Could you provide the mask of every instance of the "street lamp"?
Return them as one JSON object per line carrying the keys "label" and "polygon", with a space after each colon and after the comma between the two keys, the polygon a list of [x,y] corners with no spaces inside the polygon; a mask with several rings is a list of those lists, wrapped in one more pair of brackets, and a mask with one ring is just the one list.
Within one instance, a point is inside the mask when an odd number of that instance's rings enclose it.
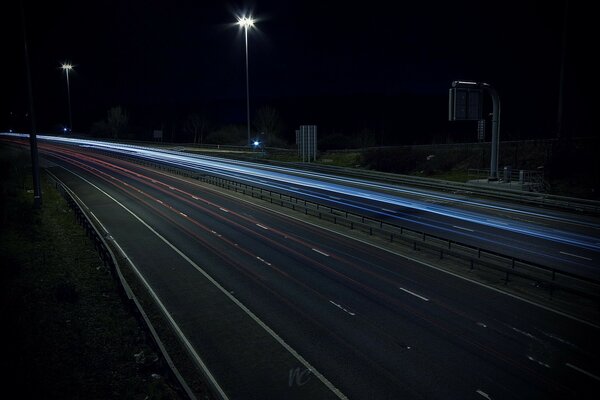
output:
{"label": "street lamp", "polygon": [[70,93],[69,76],[69,72],[73,69],[72,65],[68,63],[64,63],[61,67],[65,72],[66,74],[67,92],[68,98],[69,120],[69,129],[72,133],[72,121],[71,104]]}
{"label": "street lamp", "polygon": [[245,42],[246,69],[247,106],[247,134],[248,136],[247,141],[249,147],[251,143],[250,134],[250,117],[249,94],[249,83],[248,60],[248,29],[254,27],[254,22],[255,20],[251,17],[247,17],[246,16],[238,18],[238,24],[239,26],[244,28]]}

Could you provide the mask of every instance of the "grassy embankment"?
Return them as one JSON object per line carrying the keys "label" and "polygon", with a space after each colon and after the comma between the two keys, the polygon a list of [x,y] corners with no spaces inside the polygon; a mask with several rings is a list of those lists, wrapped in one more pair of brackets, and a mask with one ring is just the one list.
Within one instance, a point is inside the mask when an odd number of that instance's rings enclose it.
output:
{"label": "grassy embankment", "polygon": [[4,335],[2,361],[3,378],[15,398],[77,398],[96,399],[117,398],[140,399],[175,399],[180,397],[169,381],[162,377],[157,356],[146,342],[145,335],[137,320],[125,307],[117,291],[116,283],[102,263],[82,228],[76,223],[73,213],[46,177],[42,174],[43,208],[35,211],[32,206],[32,187],[28,153],[0,144],[0,256],[2,260],[1,301],[0,316]]}

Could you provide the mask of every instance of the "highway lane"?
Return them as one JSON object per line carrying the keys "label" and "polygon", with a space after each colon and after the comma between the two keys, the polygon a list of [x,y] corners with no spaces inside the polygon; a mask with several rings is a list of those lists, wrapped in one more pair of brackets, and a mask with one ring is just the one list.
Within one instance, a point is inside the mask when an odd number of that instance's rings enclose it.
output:
{"label": "highway lane", "polygon": [[144,148],[136,146],[61,138],[47,138],[43,140],[62,141],[87,148],[97,148],[176,166],[185,166],[191,169],[269,189],[273,189],[298,197],[327,204],[342,209],[363,214],[448,239],[477,246],[493,251],[598,280],[600,275],[597,265],[600,258],[600,221],[596,218],[567,215],[563,213],[496,202],[474,200],[462,196],[411,189],[343,177],[336,177],[323,174],[211,157],[190,155],[177,152]]}
{"label": "highway lane", "polygon": [[[419,265],[375,248],[247,204],[203,186],[122,161],[99,162],[87,155],[81,156],[61,149],[54,159],[96,185],[133,210],[224,285],[345,394],[352,398],[483,398],[483,393],[495,398],[561,397],[595,387],[595,380],[579,370],[598,376],[597,349],[591,339],[597,334],[596,329],[482,287]],[[237,362],[230,352],[240,346],[242,353],[254,354],[262,342],[228,337],[223,345],[208,325],[221,326],[229,321],[211,314],[209,324],[198,315],[208,299],[192,284],[197,278],[176,254],[165,257],[164,246],[148,246],[148,233],[115,214],[115,205],[77,177],[59,168],[54,170],[77,190],[107,227],[111,234],[133,258],[166,300],[176,316],[221,382],[239,388],[233,395],[270,387],[289,396],[289,370],[298,364],[288,363],[274,372],[265,366],[249,372],[248,358]],[[226,325],[240,331],[252,330],[252,324],[236,322]],[[306,386],[291,385],[300,399],[307,396],[298,390]],[[219,307],[226,307],[226,301],[219,301]]]}
{"label": "highway lane", "polygon": [[597,261],[600,257],[600,224],[597,219],[590,218],[583,220],[576,216],[570,217],[564,214],[494,203],[489,203],[450,196],[406,189],[348,178],[338,178],[310,172],[297,171],[279,167],[263,166],[244,162],[218,159],[212,157],[183,155],[172,151],[153,151],[128,145],[100,144],[105,148],[156,161],[176,165],[186,165],[197,170],[267,188],[273,188],[298,197],[321,202],[346,210],[357,212],[456,241],[462,242],[595,279],[600,279],[600,271],[597,267]]}

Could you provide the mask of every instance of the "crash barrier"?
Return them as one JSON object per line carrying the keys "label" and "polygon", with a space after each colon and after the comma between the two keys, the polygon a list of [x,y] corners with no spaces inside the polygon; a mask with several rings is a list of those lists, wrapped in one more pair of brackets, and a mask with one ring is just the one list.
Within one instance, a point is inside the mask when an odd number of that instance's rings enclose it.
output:
{"label": "crash barrier", "polygon": [[119,293],[127,307],[131,311],[145,331],[145,337],[152,337],[150,344],[162,355],[162,361],[159,365],[177,381],[181,389],[189,399],[193,400],[197,399],[186,382],[177,369],[154,327],[143,308],[140,302],[133,292],[130,286],[124,277],[113,252],[107,243],[104,237],[100,234],[88,215],[84,210],[82,206],[75,198],[76,196],[71,191],[60,179],[47,170],[49,175],[54,182],[56,188],[66,201],[70,208],[74,211],[77,222],[83,227],[87,235],[92,242],[104,265],[111,272],[111,276],[116,280]]}
{"label": "crash barrier", "polygon": [[480,247],[445,238],[359,214],[296,197],[273,190],[185,168],[143,159],[123,154],[115,154],[109,151],[90,151],[152,167],[170,173],[195,179],[256,198],[337,224],[358,231],[385,239],[392,243],[399,243],[407,245],[415,251],[425,251],[435,254],[441,259],[451,259],[464,263],[471,269],[486,269],[498,272],[503,276],[504,284],[508,285],[512,277],[519,277],[530,281],[535,287],[546,289],[552,298],[556,291],[563,291],[593,301],[598,307],[600,303],[600,281],[580,276],[576,274],[496,252]]}
{"label": "crash barrier", "polygon": [[563,290],[592,300],[600,304],[600,282],[557,269],[545,266],[478,247],[387,222],[318,203],[309,201],[271,190],[214,176],[204,175],[198,179],[217,186],[267,201],[274,204],[310,215],[347,228],[382,238],[392,243],[402,243],[416,251],[425,251],[436,254],[441,259],[449,258],[466,263],[471,270],[477,268],[487,268],[503,273],[505,285],[509,283],[511,277],[520,277],[533,281],[535,286],[547,289],[552,297],[556,290]]}

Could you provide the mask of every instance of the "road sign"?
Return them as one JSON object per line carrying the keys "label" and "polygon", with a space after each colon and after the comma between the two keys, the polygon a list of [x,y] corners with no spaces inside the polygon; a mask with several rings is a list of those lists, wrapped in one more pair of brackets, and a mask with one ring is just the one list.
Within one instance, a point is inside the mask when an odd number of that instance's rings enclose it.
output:
{"label": "road sign", "polygon": [[466,120],[482,120],[482,90],[478,88],[472,88],[454,87],[449,90],[449,121]]}
{"label": "road sign", "polygon": [[296,139],[298,146],[298,151],[302,158],[302,162],[306,161],[310,162],[316,160],[317,144],[317,125],[302,125],[299,130],[296,131]]}

